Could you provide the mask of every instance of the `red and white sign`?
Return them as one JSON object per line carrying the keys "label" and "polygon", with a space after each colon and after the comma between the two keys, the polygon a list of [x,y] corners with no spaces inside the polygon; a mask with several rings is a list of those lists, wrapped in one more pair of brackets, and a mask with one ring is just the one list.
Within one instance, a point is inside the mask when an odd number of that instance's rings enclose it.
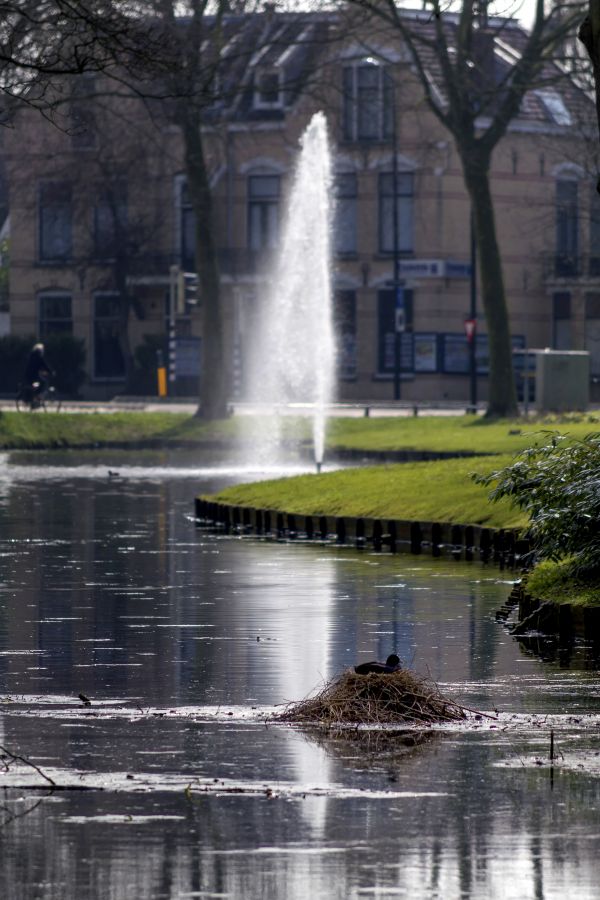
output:
{"label": "red and white sign", "polygon": [[472,342],[475,336],[476,330],[476,318],[468,318],[464,320],[464,324],[467,340],[470,344]]}

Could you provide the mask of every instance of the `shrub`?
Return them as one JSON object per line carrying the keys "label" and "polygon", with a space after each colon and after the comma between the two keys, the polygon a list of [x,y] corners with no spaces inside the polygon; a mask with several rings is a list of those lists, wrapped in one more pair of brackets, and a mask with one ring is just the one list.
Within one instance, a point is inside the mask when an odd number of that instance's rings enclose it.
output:
{"label": "shrub", "polygon": [[143,343],[137,346],[134,352],[134,369],[130,379],[129,390],[133,393],[149,396],[156,394],[157,390],[157,351],[161,351],[166,364],[166,339],[164,335],[146,334],[143,338]]}
{"label": "shrub", "polygon": [[0,388],[3,394],[15,395],[19,384],[22,380],[29,352],[35,342],[35,337],[8,334],[0,338]]}
{"label": "shrub", "polygon": [[535,559],[564,560],[574,577],[590,579],[597,578],[600,571],[600,433],[593,433],[580,440],[570,438],[566,435],[554,434],[546,445],[522,451],[511,465],[485,476],[479,475],[472,476],[477,483],[494,487],[489,495],[492,502],[507,497],[515,505],[529,514],[528,535],[534,545]]}
{"label": "shrub", "polygon": [[46,336],[43,340],[45,347],[45,357],[56,373],[54,383],[59,394],[72,397],[77,396],[86,378],[86,353],[84,340],[68,334],[55,333]]}
{"label": "shrub", "polygon": [[[56,373],[55,384],[59,393],[63,395],[76,396],[85,379],[85,361],[86,357],[84,341],[67,334],[50,334],[44,339],[45,349],[45,356]],[[16,393],[18,384],[22,381],[29,353],[37,339],[33,336],[7,335],[0,338],[0,382],[2,393],[12,395]]]}

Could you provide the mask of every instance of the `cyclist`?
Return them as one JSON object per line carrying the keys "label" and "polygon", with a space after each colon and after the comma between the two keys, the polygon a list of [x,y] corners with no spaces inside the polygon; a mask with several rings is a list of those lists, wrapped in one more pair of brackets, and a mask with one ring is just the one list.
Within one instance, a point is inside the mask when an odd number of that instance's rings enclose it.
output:
{"label": "cyclist", "polygon": [[43,343],[36,343],[33,347],[29,355],[25,371],[25,382],[31,391],[32,401],[37,401],[46,392],[48,385],[48,379],[53,373],[51,368],[44,357],[44,347]]}

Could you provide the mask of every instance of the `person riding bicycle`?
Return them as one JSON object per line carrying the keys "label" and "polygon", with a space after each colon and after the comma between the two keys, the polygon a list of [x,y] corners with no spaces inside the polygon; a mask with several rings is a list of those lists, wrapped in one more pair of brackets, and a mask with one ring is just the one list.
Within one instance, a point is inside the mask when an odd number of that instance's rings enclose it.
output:
{"label": "person riding bicycle", "polygon": [[46,392],[48,385],[48,378],[53,374],[52,370],[44,356],[44,347],[43,343],[36,343],[33,347],[29,355],[25,371],[25,382],[32,392],[32,396],[34,399],[39,397]]}

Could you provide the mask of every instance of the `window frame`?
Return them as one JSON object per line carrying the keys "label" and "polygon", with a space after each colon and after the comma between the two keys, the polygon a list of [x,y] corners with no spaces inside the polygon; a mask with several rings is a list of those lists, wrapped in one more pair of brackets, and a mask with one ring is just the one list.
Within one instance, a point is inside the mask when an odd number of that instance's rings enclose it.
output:
{"label": "window frame", "polygon": [[[63,264],[72,259],[73,253],[73,190],[71,182],[66,179],[46,179],[38,182],[38,195],[37,199],[38,215],[38,261],[43,264]],[[52,222],[52,209],[56,218],[62,215],[66,215],[61,227],[65,226],[65,234],[63,238],[64,253],[53,249],[53,236],[57,230],[56,224]],[[62,202],[44,202],[44,193],[55,190],[60,197],[60,190],[64,190],[66,199]],[[47,230],[51,233],[46,235]]]}
{"label": "window frame", "polygon": [[[336,256],[347,257],[355,256],[358,251],[358,177],[356,171],[343,171],[336,173],[334,181],[335,191],[334,245]],[[351,188],[345,191],[341,186],[341,180],[352,183]],[[345,238],[348,233],[349,239],[343,243],[341,236]]]}
{"label": "window frame", "polygon": [[[283,74],[280,67],[274,66],[269,67],[265,66],[257,69],[254,74],[253,97],[253,108],[259,110],[281,109],[284,105],[283,86]],[[266,100],[262,98],[262,95],[270,92],[264,90],[261,86],[261,78],[275,77],[277,83],[276,98],[272,100]]]}
{"label": "window frame", "polygon": [[[272,251],[278,248],[280,235],[281,179],[281,175],[276,172],[249,172],[246,177],[247,217],[247,247],[251,252],[260,253]],[[270,180],[277,185],[276,193],[253,194],[252,185],[258,185],[259,179]]]}
{"label": "window frame", "polygon": [[[556,178],[555,187],[555,259],[556,275],[561,277],[577,276],[579,265],[580,229],[580,213],[579,180],[575,178],[561,175]],[[568,188],[574,188],[571,196],[560,196]]]}
{"label": "window frame", "polygon": [[[97,193],[93,211],[93,246],[94,258],[98,260],[114,260],[118,254],[117,248],[128,228],[128,201],[127,182],[124,178],[106,188],[101,188]],[[101,240],[100,218],[102,211],[108,209],[109,213],[112,234]],[[119,202],[114,204],[101,202],[112,190],[121,188]],[[114,220],[117,218],[121,219],[118,223]]]}
{"label": "window frame", "polygon": [[98,315],[97,305],[99,300],[114,298],[118,300],[120,295],[117,291],[111,291],[96,291],[92,296],[92,310],[93,314],[92,321],[92,381],[99,383],[110,383],[123,382],[125,378],[125,359],[122,360],[122,374],[118,375],[109,375],[99,374],[97,369],[98,363],[97,343],[98,337],[96,330],[98,323],[105,322],[113,322],[118,319],[118,315]]}
{"label": "window frame", "polygon": [[[344,65],[342,71],[342,139],[349,142],[372,143],[388,141],[393,137],[393,104],[394,94],[393,83],[388,64],[381,64],[375,60],[362,58]],[[366,72],[376,74],[377,85],[361,84],[361,74]],[[374,114],[376,118],[376,127],[371,131],[363,126]]]}
{"label": "window frame", "polygon": [[[414,172],[407,170],[397,172],[397,182],[396,203],[398,207],[398,253],[405,256],[414,254],[415,196],[415,183]],[[394,172],[384,171],[378,173],[377,191],[378,203],[378,249],[380,254],[388,256],[395,253],[393,229],[394,177]],[[391,233],[389,241],[386,239],[387,215],[391,216]],[[408,222],[408,228],[403,226],[405,215]],[[390,186],[389,192],[383,187],[388,184],[388,178]],[[403,189],[404,184],[409,185],[409,190]],[[388,214],[387,206],[391,206]]]}
{"label": "window frame", "polygon": [[[38,292],[36,300],[37,322],[37,333],[40,338],[45,338],[50,334],[73,334],[73,314],[72,305],[73,299],[70,291],[63,291],[56,289],[51,289]],[[46,315],[43,308],[46,301],[52,301],[59,299],[68,301],[68,315]]]}

